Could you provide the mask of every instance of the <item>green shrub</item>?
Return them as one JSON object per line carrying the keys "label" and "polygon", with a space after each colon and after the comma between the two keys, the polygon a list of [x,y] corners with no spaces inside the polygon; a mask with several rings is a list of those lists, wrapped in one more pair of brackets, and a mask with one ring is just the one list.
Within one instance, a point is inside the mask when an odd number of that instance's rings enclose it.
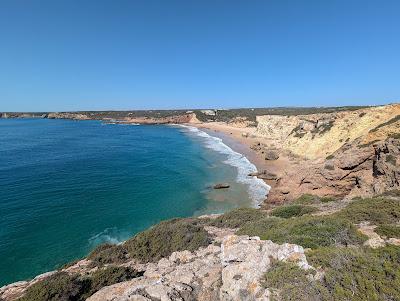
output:
{"label": "green shrub", "polygon": [[375,230],[376,233],[382,236],[386,236],[388,238],[400,238],[400,226],[398,225],[389,224],[385,224],[383,225],[379,225]]}
{"label": "green shrub", "polygon": [[211,225],[214,226],[224,228],[237,228],[249,222],[259,220],[266,217],[267,214],[258,209],[250,208],[239,208],[226,213],[211,221]]}
{"label": "green shrub", "polygon": [[323,295],[327,296],[327,292],[319,282],[310,280],[311,276],[313,276],[314,272],[313,270],[308,270],[306,271],[298,267],[296,264],[287,262],[274,262],[269,270],[265,274],[262,280],[263,286],[271,289],[273,298],[272,301],[276,299],[285,301],[294,300],[302,301],[323,300]]}
{"label": "green shrub", "polygon": [[17,300],[20,301],[63,301],[74,300],[79,301],[84,300],[83,295],[90,290],[90,280],[86,279],[81,279],[77,276],[72,276],[65,272],[58,272],[48,277],[43,280],[36,283],[28,288],[25,295]]}
{"label": "green shrub", "polygon": [[360,244],[365,240],[365,236],[361,235],[351,223],[343,219],[330,216],[303,216],[298,218],[288,219],[269,218],[245,224],[245,225],[238,230],[238,234],[254,236],[258,236],[262,239],[267,240],[271,240],[277,243],[285,243],[285,242],[297,244],[307,248],[315,248],[323,246],[338,245],[347,245]]}
{"label": "green shrub", "polygon": [[89,254],[87,258],[91,260],[94,265],[100,266],[104,264],[114,264],[126,262],[128,258],[128,252],[123,244],[121,245],[106,244],[102,244],[97,247]]}
{"label": "green shrub", "polygon": [[388,300],[400,300],[400,247],[391,246],[377,249],[364,248],[320,248],[307,253],[308,262],[315,267],[322,267],[325,276],[320,280],[310,280],[313,272],[302,270],[292,263],[277,262],[265,274],[263,282],[264,286],[272,289],[273,296],[278,294],[278,300],[329,300],[336,301],[349,300],[360,301],[369,300],[373,301]]}
{"label": "green shrub", "polygon": [[102,288],[110,285],[142,276],[144,272],[139,272],[129,267],[123,267],[111,266],[104,269],[98,270],[90,275],[82,277],[78,275],[70,275],[65,272],[58,272],[36,283],[27,289],[26,294],[17,300],[20,301],[82,301],[84,300]]}
{"label": "green shrub", "polygon": [[392,155],[390,154],[386,156],[386,160],[385,160],[387,163],[391,163],[392,165],[396,165],[396,158]]}
{"label": "green shrub", "polygon": [[310,264],[316,267],[321,266],[325,272],[325,276],[321,282],[322,286],[327,290],[329,297],[325,300],[353,300],[357,301],[370,300],[400,300],[400,247],[390,246],[389,247],[379,248],[375,250],[368,248],[322,248],[308,252],[307,256]]}
{"label": "green shrub", "polygon": [[267,231],[272,231],[273,228],[277,227],[282,219],[277,217],[265,217],[265,218],[246,223],[241,227],[240,227],[236,233],[238,235],[261,236],[260,237]]}
{"label": "green shrub", "polygon": [[371,198],[356,200],[351,203],[345,208],[336,215],[349,220],[354,223],[358,223],[364,221],[369,221],[374,224],[389,224],[397,222],[400,218],[400,200],[389,199],[380,197]]}
{"label": "green shrub", "polygon": [[400,133],[392,133],[394,134],[390,134],[389,137],[390,138],[396,139],[400,139]]}
{"label": "green shrub", "polygon": [[302,195],[293,202],[299,204],[308,205],[318,203],[319,199],[319,197],[311,194],[304,194]]}
{"label": "green shrub", "polygon": [[325,203],[337,201],[333,198],[331,197],[322,197],[318,200],[322,203]]}
{"label": "green shrub", "polygon": [[312,213],[318,210],[314,207],[310,206],[299,205],[295,204],[296,205],[288,205],[279,207],[272,210],[271,215],[278,217],[285,218],[295,217],[300,216],[311,213]]}
{"label": "green shrub", "polygon": [[96,292],[102,288],[108,286],[121,282],[126,281],[142,276],[145,272],[139,272],[129,267],[117,266],[110,266],[104,269],[100,269],[93,273],[90,277],[90,288],[89,292],[84,297],[88,297]]}
{"label": "green shrub", "polygon": [[126,262],[129,258],[134,258],[144,262],[154,262],[164,257],[167,257],[176,251],[188,250],[192,251],[198,249],[199,247],[208,245],[211,241],[208,232],[204,230],[203,224],[205,220],[191,219],[171,219],[173,220],[164,221],[144,231],[139,233],[124,243],[119,245],[105,244],[99,246],[90,253],[88,257],[95,266],[101,266],[105,264],[118,264]]}
{"label": "green shrub", "polygon": [[325,169],[330,170],[334,170],[335,169],[333,165],[326,164],[324,167]]}
{"label": "green shrub", "polygon": [[375,129],[370,130],[370,132],[375,132],[380,128],[394,123],[400,120],[400,115],[398,115],[394,117],[386,122],[383,123],[374,128]]}
{"label": "green shrub", "polygon": [[324,134],[324,133],[329,131],[333,126],[334,125],[334,121],[329,121],[328,123],[324,124],[321,125],[318,129],[320,134]]}
{"label": "green shrub", "polygon": [[394,190],[390,190],[386,191],[379,196],[383,197],[387,196],[390,197],[396,197],[400,198],[400,190],[398,189],[392,189]]}
{"label": "green shrub", "polygon": [[199,247],[206,246],[211,243],[211,239],[207,231],[200,225],[200,221],[196,219],[172,219],[158,224],[143,232],[139,233],[127,241],[123,245],[129,253],[130,256],[144,262],[154,262],[164,257],[167,257],[176,251],[181,251],[186,250],[193,251],[198,249]]}
{"label": "green shrub", "polygon": [[298,204],[307,205],[315,204],[324,203],[335,201],[337,201],[332,197],[321,197],[309,194],[304,194],[294,201],[294,203]]}

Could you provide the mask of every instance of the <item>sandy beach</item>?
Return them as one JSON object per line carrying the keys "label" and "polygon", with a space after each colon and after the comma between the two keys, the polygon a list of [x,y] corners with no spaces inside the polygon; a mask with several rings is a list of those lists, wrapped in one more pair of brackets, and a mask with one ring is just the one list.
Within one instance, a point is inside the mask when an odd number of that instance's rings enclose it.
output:
{"label": "sandy beach", "polygon": [[[256,135],[256,127],[237,127],[221,122],[209,122],[207,123],[202,123],[190,124],[214,136],[221,138],[223,142],[234,150],[246,156],[257,168],[258,172],[267,171],[276,175],[282,175],[291,163],[288,157],[282,154],[277,160],[265,160],[264,154],[257,152],[250,147],[260,142],[265,143],[263,138]],[[274,180],[267,180],[263,179],[273,190],[277,182]]]}

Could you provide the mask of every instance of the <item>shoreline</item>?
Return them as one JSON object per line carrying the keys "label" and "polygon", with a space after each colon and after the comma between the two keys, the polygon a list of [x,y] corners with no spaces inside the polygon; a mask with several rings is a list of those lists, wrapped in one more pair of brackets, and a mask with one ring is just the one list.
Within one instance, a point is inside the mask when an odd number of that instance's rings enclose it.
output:
{"label": "shoreline", "polygon": [[[209,136],[213,138],[222,139],[222,143],[224,144],[234,152],[240,153],[241,157],[248,161],[257,168],[258,172],[260,170],[258,164],[257,166],[250,157],[255,154],[251,154],[250,150],[248,151],[244,151],[244,145],[240,143],[221,132],[213,132],[209,130],[192,125],[194,124],[189,124],[185,125],[181,124],[180,126],[195,128],[199,130],[199,132],[209,133]],[[55,268],[42,273],[37,274],[30,279],[24,279],[14,282],[8,283],[4,285],[0,286],[0,288],[7,287],[16,283],[27,281],[33,281],[36,279],[41,279],[45,276],[58,270]],[[260,208],[264,203],[268,194],[269,190],[267,190],[267,195],[263,199],[259,199],[258,203],[256,200],[255,200],[250,192],[250,188],[251,184],[246,183],[249,187],[247,192],[250,200],[252,200],[251,207],[256,208]],[[254,182],[255,179],[251,177],[247,177],[249,181]],[[117,243],[118,244],[122,244],[127,240],[124,240]],[[261,184],[254,183],[255,186]],[[89,254],[85,254],[86,258]],[[238,169],[240,167],[234,166]],[[209,216],[210,212],[206,215]],[[266,183],[268,186],[270,184]]]}
{"label": "shoreline", "polygon": [[[264,155],[250,148],[257,143],[262,142],[262,137],[258,137],[255,132],[257,128],[253,127],[236,127],[220,122],[209,122],[207,123],[193,123],[188,125],[202,130],[209,134],[219,138],[227,145],[235,151],[244,155],[250,162],[256,166],[258,172],[266,171],[275,174],[278,178],[290,167],[291,163],[288,157],[283,154],[280,155],[279,159],[275,160],[265,160]],[[265,204],[271,191],[277,186],[277,180],[268,180],[257,177],[264,181],[270,188],[266,198],[261,204]]]}
{"label": "shoreline", "polygon": [[234,140],[227,140],[229,138],[220,133],[217,134],[202,128],[200,129],[192,124],[179,124],[178,126],[187,129],[189,133],[204,139],[204,146],[214,152],[221,153],[228,157],[220,163],[232,166],[237,170],[236,183],[243,184],[247,187],[247,194],[252,203],[252,207],[259,208],[263,205],[268,195],[271,186],[267,183],[258,177],[248,175],[259,172],[259,169],[249,157],[250,153],[244,149],[242,144],[240,144]]}

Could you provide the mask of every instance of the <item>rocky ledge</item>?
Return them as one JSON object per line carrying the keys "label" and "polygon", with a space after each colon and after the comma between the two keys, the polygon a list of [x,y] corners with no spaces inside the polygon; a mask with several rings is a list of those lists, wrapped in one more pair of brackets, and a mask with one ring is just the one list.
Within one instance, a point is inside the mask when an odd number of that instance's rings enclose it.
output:
{"label": "rocky ledge", "polygon": [[227,233],[227,230],[207,226],[207,231],[216,236],[214,244],[193,252],[187,251],[175,252],[168,258],[162,259],[157,263],[147,265],[143,276],[132,280],[105,287],[86,300],[90,301],[161,300],[205,300],[269,300],[270,293],[269,289],[262,286],[260,279],[269,268],[274,260],[295,262],[303,269],[313,269],[308,265],[303,247],[292,244],[276,244],[269,240],[263,241],[259,237],[239,236]]}
{"label": "rocky ledge", "polygon": [[[213,238],[213,243],[192,252],[186,250],[172,253],[168,258],[163,258],[157,262],[153,263],[142,264],[131,261],[124,265],[143,272],[143,276],[102,288],[86,300],[91,301],[162,300],[160,301],[183,300],[269,300],[270,290],[264,286],[260,280],[273,263],[279,261],[296,263],[298,267],[305,270],[314,269],[307,262],[303,247],[293,244],[276,244],[269,240],[262,240],[258,237],[240,236],[233,234],[235,230],[207,226],[206,230]],[[0,288],[0,300],[17,300],[32,285],[56,273],[51,272],[39,276],[30,281],[22,281]],[[84,275],[94,273],[89,260],[85,259],[63,270],[68,273]]]}

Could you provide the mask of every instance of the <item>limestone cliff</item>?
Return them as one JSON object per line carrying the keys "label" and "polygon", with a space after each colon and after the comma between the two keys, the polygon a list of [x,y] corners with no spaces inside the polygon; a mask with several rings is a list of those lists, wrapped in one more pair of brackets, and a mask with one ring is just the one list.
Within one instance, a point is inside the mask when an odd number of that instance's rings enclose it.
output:
{"label": "limestone cliff", "polygon": [[[399,133],[400,123],[400,104],[395,104],[386,106],[374,107],[351,111],[344,111],[329,113],[314,114],[291,116],[273,115],[257,116],[257,134],[276,146],[289,151],[296,155],[310,159],[324,158],[336,151],[347,143],[350,143],[362,137],[364,143],[368,143],[374,139],[381,140],[392,133]],[[374,130],[382,125],[382,128],[378,131]]]}
{"label": "limestone cliff", "polygon": [[260,142],[253,147],[254,150],[267,154],[269,149],[273,148],[277,159],[281,155],[288,159],[289,164],[275,178],[268,198],[269,202],[279,202],[287,200],[292,200],[302,194],[309,193],[325,196],[342,197],[349,195],[374,195],[390,189],[399,189],[400,175],[400,165],[398,161],[400,154],[400,104],[394,104],[385,106],[366,108],[358,110],[306,115],[286,116],[267,115],[257,117],[258,123],[256,133]]}

